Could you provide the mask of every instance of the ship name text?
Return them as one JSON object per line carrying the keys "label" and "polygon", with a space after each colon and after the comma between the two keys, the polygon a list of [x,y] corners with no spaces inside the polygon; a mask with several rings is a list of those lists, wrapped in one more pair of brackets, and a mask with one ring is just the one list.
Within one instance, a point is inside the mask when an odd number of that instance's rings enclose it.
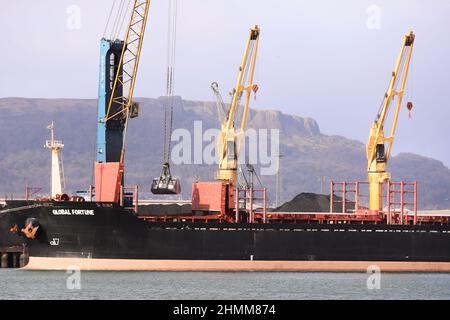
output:
{"label": "ship name text", "polygon": [[80,209],[53,209],[52,211],[53,215],[88,215],[93,216],[94,214],[94,210]]}

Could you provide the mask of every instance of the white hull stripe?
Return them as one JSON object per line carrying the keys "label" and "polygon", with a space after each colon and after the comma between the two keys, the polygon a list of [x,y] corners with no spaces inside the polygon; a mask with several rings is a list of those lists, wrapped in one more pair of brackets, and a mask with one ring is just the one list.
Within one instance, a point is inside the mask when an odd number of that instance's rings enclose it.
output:
{"label": "white hull stripe", "polygon": [[343,261],[263,261],[221,260],[151,260],[129,259],[105,259],[38,257],[29,257],[29,263],[22,269],[29,270],[66,270],[69,268],[77,267],[82,270],[101,271],[273,271],[277,272],[284,271],[318,272],[365,272],[373,266],[379,267],[381,272],[450,272],[450,262],[417,262]]}

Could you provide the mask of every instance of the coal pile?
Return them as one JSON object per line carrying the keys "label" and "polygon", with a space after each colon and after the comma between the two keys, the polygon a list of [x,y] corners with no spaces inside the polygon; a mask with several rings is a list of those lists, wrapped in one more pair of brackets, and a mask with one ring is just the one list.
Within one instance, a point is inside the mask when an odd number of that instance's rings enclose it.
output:
{"label": "coal pile", "polygon": [[[330,212],[330,196],[326,195],[311,193],[301,193],[293,198],[292,200],[287,202],[271,211],[275,212]],[[341,198],[334,195],[334,202],[333,206],[334,208],[333,212],[342,212],[342,207]],[[346,206],[349,210],[354,209],[354,203],[350,202],[347,202]]]}
{"label": "coal pile", "polygon": [[188,215],[192,215],[192,208],[191,204],[151,204],[147,205],[139,205],[138,216],[173,216]]}

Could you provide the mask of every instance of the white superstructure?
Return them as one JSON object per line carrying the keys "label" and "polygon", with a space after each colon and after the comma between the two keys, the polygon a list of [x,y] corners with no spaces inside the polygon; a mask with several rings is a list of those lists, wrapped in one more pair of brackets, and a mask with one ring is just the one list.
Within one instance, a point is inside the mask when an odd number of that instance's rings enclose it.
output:
{"label": "white superstructure", "polygon": [[51,168],[51,195],[53,199],[58,195],[63,194],[64,184],[64,175],[63,164],[61,154],[61,150],[65,147],[62,141],[54,139],[54,121],[47,127],[51,132],[51,140],[46,141],[45,147],[51,150],[52,159]]}

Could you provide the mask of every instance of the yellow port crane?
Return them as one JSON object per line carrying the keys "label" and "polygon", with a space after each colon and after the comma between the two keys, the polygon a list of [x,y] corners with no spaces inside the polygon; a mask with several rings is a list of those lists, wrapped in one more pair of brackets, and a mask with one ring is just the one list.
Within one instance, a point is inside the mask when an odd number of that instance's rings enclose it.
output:
{"label": "yellow port crane", "polygon": [[[403,97],[411,59],[415,37],[414,33],[411,30],[405,37],[393,72],[392,73],[390,83],[379,111],[370,131],[368,142],[366,146],[366,152],[368,163],[368,174],[370,193],[369,210],[376,212],[382,211],[382,202],[383,186],[390,178],[390,173],[386,171],[391,152],[396,130],[398,119]],[[391,105],[396,98],[396,103],[389,136],[385,136],[384,131],[385,124]],[[408,110],[412,110],[412,103],[408,102],[407,106]]]}
{"label": "yellow port crane", "polygon": [[[244,55],[240,66],[236,85],[232,93],[231,103],[227,115],[222,121],[218,145],[219,166],[214,179],[234,183],[236,179],[238,164],[239,151],[245,128],[251,95],[256,93],[258,89],[257,85],[253,84],[254,73],[258,48],[260,30],[257,25],[251,28]],[[237,130],[235,125],[239,103],[245,91],[245,98],[239,130]],[[213,89],[217,96],[217,86],[213,83]]]}

